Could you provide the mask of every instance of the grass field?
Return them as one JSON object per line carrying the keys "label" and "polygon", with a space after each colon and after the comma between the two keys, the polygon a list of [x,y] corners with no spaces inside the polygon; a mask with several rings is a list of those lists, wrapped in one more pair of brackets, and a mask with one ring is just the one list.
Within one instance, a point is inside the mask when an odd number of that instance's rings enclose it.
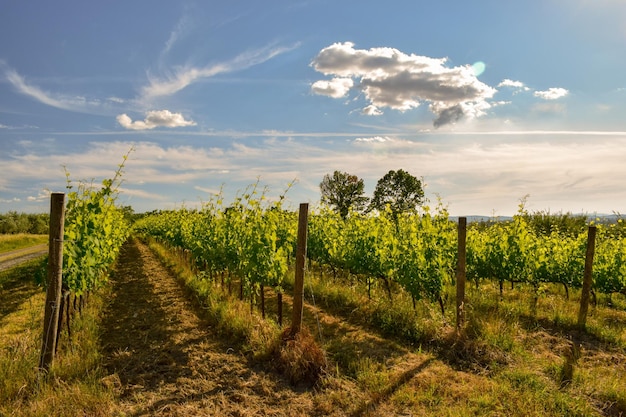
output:
{"label": "grass field", "polygon": [[28,247],[46,243],[48,242],[48,235],[17,234],[0,234],[0,254],[14,250]]}

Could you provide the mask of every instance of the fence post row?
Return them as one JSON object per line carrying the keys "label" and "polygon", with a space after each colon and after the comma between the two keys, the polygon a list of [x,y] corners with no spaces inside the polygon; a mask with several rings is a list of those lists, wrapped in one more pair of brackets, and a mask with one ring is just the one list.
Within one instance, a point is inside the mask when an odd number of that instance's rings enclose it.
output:
{"label": "fence post row", "polygon": [[63,247],[64,224],[65,210],[65,193],[51,193],[49,236],[49,252],[47,272],[47,287],[44,317],[44,325],[43,340],[41,352],[39,368],[43,370],[48,371],[52,365],[56,348],[56,339],[58,327],[62,287]]}

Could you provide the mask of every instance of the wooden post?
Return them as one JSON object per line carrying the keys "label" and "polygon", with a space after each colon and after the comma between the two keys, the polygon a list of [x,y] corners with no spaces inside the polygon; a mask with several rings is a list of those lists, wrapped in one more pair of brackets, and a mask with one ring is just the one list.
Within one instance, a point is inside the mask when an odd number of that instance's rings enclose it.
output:
{"label": "wooden post", "polygon": [[277,297],[277,308],[278,320],[278,324],[282,329],[283,321],[283,296],[282,292],[278,292]]}
{"label": "wooden post", "polygon": [[458,240],[456,280],[456,328],[459,332],[465,321],[465,295],[466,273],[466,233],[467,217],[460,217],[458,223]]}
{"label": "wooden post", "polygon": [[48,371],[52,365],[56,348],[56,339],[58,327],[62,288],[63,245],[65,207],[65,194],[61,193],[51,193],[49,235],[49,254],[47,272],[47,288],[44,318],[44,325],[43,340],[39,368],[43,370]]}
{"label": "wooden post", "polygon": [[585,264],[583,282],[578,319],[578,326],[584,329],[586,325],[586,321],[592,282],[592,273],[595,248],[596,226],[589,226],[588,233],[588,238],[586,252]]}
{"label": "wooden post", "polygon": [[302,323],[304,288],[304,276],[307,248],[307,236],[308,214],[308,203],[301,203],[299,210],[299,216],[297,240],[296,261],[295,278],[293,302],[293,313],[291,330],[292,336],[300,331]]}

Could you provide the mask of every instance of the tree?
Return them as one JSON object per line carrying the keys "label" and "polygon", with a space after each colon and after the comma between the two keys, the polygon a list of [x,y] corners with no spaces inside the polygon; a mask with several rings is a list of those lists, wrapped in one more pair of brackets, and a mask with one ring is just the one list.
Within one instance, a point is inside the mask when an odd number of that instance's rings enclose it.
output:
{"label": "tree", "polygon": [[356,176],[348,174],[347,172],[334,171],[333,175],[326,174],[320,184],[321,196],[321,202],[333,206],[343,219],[346,218],[351,209],[356,210],[361,210],[365,208],[368,200],[364,195],[364,182]]}
{"label": "tree", "polygon": [[386,175],[379,180],[376,186],[373,197],[370,203],[368,210],[375,210],[384,211],[388,204],[395,223],[401,213],[413,211],[425,201],[425,197],[421,180],[401,169],[397,171],[390,170]]}

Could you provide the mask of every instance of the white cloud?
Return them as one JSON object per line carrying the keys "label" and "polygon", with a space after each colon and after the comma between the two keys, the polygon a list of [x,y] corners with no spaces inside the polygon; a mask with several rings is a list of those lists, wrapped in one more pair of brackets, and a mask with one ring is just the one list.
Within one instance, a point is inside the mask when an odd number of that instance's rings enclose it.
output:
{"label": "white cloud", "polygon": [[364,108],[363,108],[361,113],[365,115],[374,116],[382,115],[383,113],[377,106],[373,105],[369,105]]}
{"label": "white cloud", "polygon": [[311,85],[311,89],[314,94],[323,95],[328,96],[334,98],[340,98],[345,96],[353,86],[354,82],[351,78],[334,78],[330,81],[324,80],[317,81]]}
{"label": "white cloud", "polygon": [[392,141],[392,139],[388,137],[384,136],[376,136],[372,137],[369,137],[357,138],[353,141],[358,142],[364,142],[368,143],[373,142],[381,143],[388,142]]}
{"label": "white cloud", "polygon": [[[451,123],[462,118],[471,118],[484,114],[477,109],[489,108],[485,101],[494,95],[496,90],[478,80],[471,65],[459,66],[450,68],[445,66],[446,60],[415,55],[408,55],[396,49],[390,48],[355,49],[352,42],[336,43],[321,50],[310,65],[316,70],[326,75],[333,75],[344,78],[357,78],[359,82],[358,86],[372,106],[376,108],[388,107],[395,110],[404,111],[416,108],[423,102],[429,102],[436,117],[435,126]],[[377,114],[371,110],[364,110],[365,114]]]}
{"label": "white cloud", "polygon": [[528,90],[528,87],[525,87],[524,83],[520,81],[516,81],[508,79],[504,79],[503,81],[498,84],[498,87],[508,87],[517,88],[521,89]]}
{"label": "white cloud", "polygon": [[222,73],[226,73],[245,69],[265,62],[279,55],[297,48],[299,44],[288,47],[278,47],[270,46],[240,54],[232,60],[199,68],[193,67],[187,67],[179,68],[174,75],[169,76],[164,79],[151,78],[149,84],[142,89],[142,99],[149,99],[162,96],[169,96],[204,78],[209,78]]}
{"label": "white cloud", "polygon": [[545,100],[555,100],[563,97],[569,94],[569,90],[562,88],[549,88],[548,90],[542,91],[535,91],[534,96],[541,98]]}
{"label": "white cloud", "polygon": [[50,193],[51,194],[49,190],[40,190],[37,196],[29,196],[27,197],[27,201],[32,202],[39,202],[48,201],[50,197]]}
{"label": "white cloud", "polygon": [[157,111],[148,111],[145,118],[143,121],[139,120],[133,121],[128,115],[124,114],[118,115],[116,119],[120,125],[129,130],[144,130],[153,129],[157,127],[171,127],[169,128],[177,127],[194,126],[197,124],[190,120],[185,120],[183,115],[179,113],[173,113],[168,110],[161,110]]}

